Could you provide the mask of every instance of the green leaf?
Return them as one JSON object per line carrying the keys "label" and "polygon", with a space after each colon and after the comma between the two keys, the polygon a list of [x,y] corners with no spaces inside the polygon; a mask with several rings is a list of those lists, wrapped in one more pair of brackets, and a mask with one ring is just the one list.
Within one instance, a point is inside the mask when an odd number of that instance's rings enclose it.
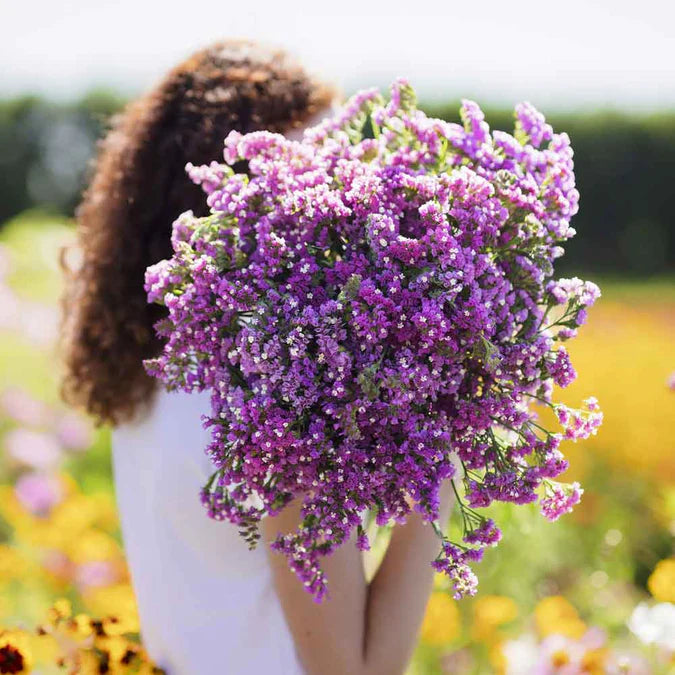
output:
{"label": "green leaf", "polygon": [[489,372],[494,372],[498,367],[501,361],[501,357],[498,348],[491,342],[482,335],[481,335],[478,342],[474,346],[473,355],[483,363]]}
{"label": "green leaf", "polygon": [[379,395],[381,384],[377,378],[377,374],[379,370],[379,364],[373,364],[373,365],[366,367],[358,376],[357,380],[365,396],[374,401]]}

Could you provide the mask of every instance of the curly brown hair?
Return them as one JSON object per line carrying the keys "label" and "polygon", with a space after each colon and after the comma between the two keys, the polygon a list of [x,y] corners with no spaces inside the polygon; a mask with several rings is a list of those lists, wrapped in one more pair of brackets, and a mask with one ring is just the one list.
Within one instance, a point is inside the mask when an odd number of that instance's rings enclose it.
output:
{"label": "curly brown hair", "polygon": [[156,355],[162,346],[152,327],[164,315],[161,306],[148,304],[143,287],[145,268],[171,255],[170,234],[173,219],[188,209],[201,216],[208,212],[202,191],[184,173],[185,163],[203,164],[220,157],[224,137],[232,130],[244,132],[262,129],[283,132],[301,125],[332,102],[334,90],[310,78],[300,66],[282,51],[268,49],[247,41],[225,41],[203,49],[172,70],[151,92],[130,104],[114,122],[105,139],[101,142],[92,178],[77,212],[79,263],[75,266],[64,261],[67,282],[63,305],[62,345],[66,369],[62,389],[65,400],[87,410],[99,423],[118,424],[132,419],[151,401],[156,382],[146,374],[141,362]]}

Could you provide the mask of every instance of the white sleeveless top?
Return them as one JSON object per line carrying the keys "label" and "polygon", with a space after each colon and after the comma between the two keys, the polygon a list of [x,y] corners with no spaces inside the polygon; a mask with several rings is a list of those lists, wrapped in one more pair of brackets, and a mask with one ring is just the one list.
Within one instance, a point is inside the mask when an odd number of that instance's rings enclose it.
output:
{"label": "white sleeveless top", "polygon": [[199,492],[211,473],[211,465],[204,452],[209,434],[201,427],[200,416],[209,410],[209,394],[170,393],[160,390],[150,413],[140,422],[121,426],[113,431],[112,446],[117,498],[125,547],[139,610],[143,641],[151,658],[170,675],[248,675],[268,672],[283,675],[302,675],[292,640],[273,587],[264,544],[250,552],[232,524],[210,520],[199,500]]}

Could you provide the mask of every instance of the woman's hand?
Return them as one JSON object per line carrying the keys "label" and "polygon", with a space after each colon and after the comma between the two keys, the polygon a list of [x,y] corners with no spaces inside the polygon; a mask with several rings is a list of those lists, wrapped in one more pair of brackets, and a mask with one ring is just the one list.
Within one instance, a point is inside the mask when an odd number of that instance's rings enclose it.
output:
{"label": "woman's hand", "polygon": [[[404,525],[395,525],[386,555],[369,585],[366,581],[361,552],[357,549],[353,538],[323,560],[322,565],[329,581],[329,594],[322,604],[315,603],[290,570],[283,556],[270,551],[270,562],[276,591],[279,598],[301,662],[308,675],[399,675],[404,672],[414,649],[433,580],[433,570],[430,564],[440,550],[440,542],[430,523],[424,522],[419,514],[412,512]],[[293,531],[301,522],[299,499],[276,516],[264,519],[262,526],[263,536],[268,545],[278,534]],[[441,489],[440,523],[446,523],[453,501],[451,484],[446,480]]]}

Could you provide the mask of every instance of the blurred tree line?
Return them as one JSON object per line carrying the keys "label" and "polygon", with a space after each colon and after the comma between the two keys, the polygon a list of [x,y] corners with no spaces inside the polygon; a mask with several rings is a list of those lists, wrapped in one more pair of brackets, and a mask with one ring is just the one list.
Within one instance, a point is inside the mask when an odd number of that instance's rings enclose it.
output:
{"label": "blurred tree line", "polygon": [[[580,209],[572,223],[578,234],[566,244],[566,253],[556,266],[563,273],[592,273],[646,276],[675,272],[675,210],[671,207],[675,174],[675,111],[647,116],[630,116],[612,112],[591,112],[575,114],[555,114],[544,111],[555,131],[567,131],[573,147],[577,186],[581,194]],[[513,130],[513,112],[487,109],[485,118],[493,129]],[[458,122],[459,103],[427,107],[427,111],[437,117]]]}
{"label": "blurred tree line", "polygon": [[[570,242],[558,269],[565,273],[627,274],[645,276],[675,272],[675,211],[671,206],[675,173],[675,112],[633,117],[619,114],[598,112],[572,115],[546,115],[556,130],[567,130],[572,140],[578,185],[581,192],[581,208],[573,223],[579,235]],[[105,131],[111,116],[122,108],[125,100],[108,91],[94,91],[77,101],[68,104],[56,103],[37,97],[22,97],[0,103],[0,224],[26,209],[35,207],[71,215],[77,205],[97,139]],[[513,130],[512,113],[488,109],[485,114],[492,128]],[[458,102],[425,107],[430,114],[457,122]]]}
{"label": "blurred tree line", "polygon": [[111,116],[122,108],[124,101],[112,93],[105,91],[93,91],[80,100],[66,104],[58,104],[32,95],[0,102],[0,224],[26,209],[35,207],[69,215],[73,213],[85,181],[88,164],[95,151],[96,141],[104,131]]}

